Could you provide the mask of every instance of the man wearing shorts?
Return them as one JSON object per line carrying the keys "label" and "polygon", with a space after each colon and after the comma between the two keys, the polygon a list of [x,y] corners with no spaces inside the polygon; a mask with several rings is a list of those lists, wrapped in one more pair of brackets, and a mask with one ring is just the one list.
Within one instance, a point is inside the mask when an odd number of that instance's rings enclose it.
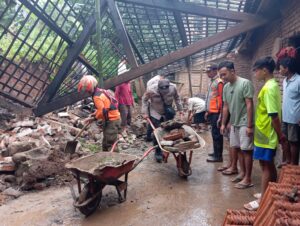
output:
{"label": "man wearing shorts", "polygon": [[[277,178],[277,171],[274,163],[274,159],[278,142],[282,143],[287,140],[281,131],[281,125],[280,121],[281,115],[281,95],[279,86],[274,77],[273,72],[275,68],[275,61],[270,57],[266,57],[256,61],[253,68],[255,72],[255,76],[258,81],[264,81],[264,85],[258,95],[257,105],[256,110],[254,140],[254,151],[253,155],[254,159],[259,160],[262,171],[261,184],[261,197],[263,197],[269,182],[275,182]],[[259,206],[260,199],[249,203],[243,206],[249,210],[256,210]]]}
{"label": "man wearing shorts", "polygon": [[285,161],[290,164],[297,165],[299,164],[299,157],[300,135],[300,125],[299,127],[300,119],[300,76],[297,72],[297,62],[295,56],[285,56],[278,59],[278,63],[280,68],[280,74],[285,77],[283,81],[283,106],[282,111],[283,114],[282,119],[282,130],[286,136],[288,140],[288,147],[284,153],[286,158]]}
{"label": "man wearing shorts", "polygon": [[[236,75],[233,62],[227,61],[219,63],[218,69],[220,76],[228,83],[224,86],[223,95],[223,103],[224,101],[222,123],[220,131],[224,134],[229,113],[231,126],[230,133],[230,145],[233,149],[233,161],[236,165],[235,159],[238,157],[240,165],[240,173],[232,182],[238,182],[235,186],[235,188],[242,189],[248,188],[254,186],[251,182],[251,177],[253,161],[253,102],[254,88],[251,81],[240,77]],[[237,168],[235,165],[233,168]]]}

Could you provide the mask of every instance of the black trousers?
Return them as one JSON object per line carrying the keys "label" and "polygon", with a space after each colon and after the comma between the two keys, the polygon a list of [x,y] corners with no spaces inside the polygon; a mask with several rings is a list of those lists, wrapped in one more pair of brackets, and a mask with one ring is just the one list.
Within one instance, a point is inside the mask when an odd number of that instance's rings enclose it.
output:
{"label": "black trousers", "polygon": [[[150,124],[148,124],[147,131],[147,140],[153,139],[153,144],[154,146],[158,144],[158,143],[155,137],[154,138],[154,134],[152,138],[152,134],[153,130]],[[157,120],[156,118],[150,116],[150,119],[155,128],[159,127],[162,122],[164,122],[164,120],[162,116],[161,120]],[[158,146],[156,149],[156,152],[161,152],[161,150]]]}
{"label": "black trousers", "polygon": [[221,135],[220,130],[220,128],[218,128],[217,121],[219,117],[219,113],[213,113],[208,115],[208,120],[210,121],[212,128],[211,130],[213,142],[214,156],[214,158],[218,159],[222,158],[223,150],[223,135]]}

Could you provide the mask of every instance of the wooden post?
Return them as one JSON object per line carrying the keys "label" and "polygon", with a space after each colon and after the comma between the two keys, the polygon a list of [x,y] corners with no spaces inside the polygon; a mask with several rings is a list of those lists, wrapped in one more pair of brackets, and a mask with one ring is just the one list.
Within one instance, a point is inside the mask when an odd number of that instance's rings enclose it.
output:
{"label": "wooden post", "polygon": [[101,5],[100,1],[102,0],[95,0],[95,4],[96,22],[96,40],[97,46],[96,46],[98,61],[97,69],[99,73],[99,86],[102,87],[104,86],[102,71],[102,59],[101,42],[101,27],[102,29],[101,22]]}

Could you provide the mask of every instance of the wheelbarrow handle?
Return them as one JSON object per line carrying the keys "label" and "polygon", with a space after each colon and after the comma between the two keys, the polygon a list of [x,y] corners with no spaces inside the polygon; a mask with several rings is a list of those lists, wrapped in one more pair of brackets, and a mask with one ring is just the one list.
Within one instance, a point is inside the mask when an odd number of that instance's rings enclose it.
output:
{"label": "wheelbarrow handle", "polygon": [[118,141],[119,143],[119,138],[118,140],[113,143],[115,144],[113,144],[110,152],[115,152],[115,148],[116,148]]}
{"label": "wheelbarrow handle", "polygon": [[150,118],[146,118],[146,119],[154,131],[156,129]]}
{"label": "wheelbarrow handle", "polygon": [[157,148],[157,144],[156,146],[150,148],[146,151],[144,153],[142,157],[135,162],[133,167],[132,170],[141,162],[142,162],[144,158],[148,156],[150,153],[151,152],[155,149]]}

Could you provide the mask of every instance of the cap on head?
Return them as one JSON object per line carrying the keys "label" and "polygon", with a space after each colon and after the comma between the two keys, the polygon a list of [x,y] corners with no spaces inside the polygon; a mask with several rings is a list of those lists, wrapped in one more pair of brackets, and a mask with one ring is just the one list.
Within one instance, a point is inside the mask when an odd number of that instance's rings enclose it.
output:
{"label": "cap on head", "polygon": [[85,92],[89,92],[93,93],[98,84],[98,82],[96,78],[94,76],[90,75],[84,75],[81,79],[78,85],[78,92],[82,92],[81,91]]}
{"label": "cap on head", "polygon": [[159,80],[158,84],[158,88],[163,90],[164,89],[168,89],[170,85],[170,83],[168,79],[163,79]]}
{"label": "cap on head", "polygon": [[213,71],[218,69],[218,65],[216,64],[208,64],[205,69],[206,73],[207,72]]}

